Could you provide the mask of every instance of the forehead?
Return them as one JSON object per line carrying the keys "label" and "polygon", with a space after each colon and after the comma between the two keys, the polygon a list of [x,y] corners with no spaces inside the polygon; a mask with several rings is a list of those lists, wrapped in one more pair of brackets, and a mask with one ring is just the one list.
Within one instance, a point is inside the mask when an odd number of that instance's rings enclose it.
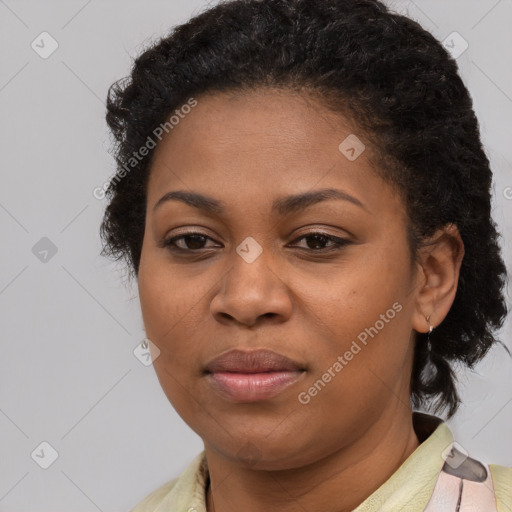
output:
{"label": "forehead", "polygon": [[328,109],[312,96],[284,90],[262,89],[246,92],[209,93],[196,98],[197,105],[176,124],[159,142],[155,151],[148,188],[148,206],[154,205],[168,190],[189,189],[242,204],[253,198],[268,199],[270,195],[277,196],[303,192],[317,188],[342,188],[353,195],[373,192],[382,196],[383,182],[371,167],[367,153],[371,152],[371,145],[361,132],[358,137],[366,141],[366,148],[356,160],[349,160],[339,149],[340,143],[357,134],[358,129],[341,115]]}
{"label": "forehead", "polygon": [[[155,158],[175,153],[184,143],[194,146],[196,157],[224,157],[231,151],[230,157],[256,151],[264,158],[272,154],[279,154],[293,160],[293,155],[307,156],[314,147],[321,151],[327,150],[326,139],[330,134],[335,141],[343,132],[350,133],[351,129],[347,126],[342,116],[328,110],[310,96],[290,91],[270,89],[259,89],[254,91],[223,93],[210,93],[197,98],[197,105],[187,114],[166,134],[156,150]],[[174,158],[189,156],[182,152]]]}

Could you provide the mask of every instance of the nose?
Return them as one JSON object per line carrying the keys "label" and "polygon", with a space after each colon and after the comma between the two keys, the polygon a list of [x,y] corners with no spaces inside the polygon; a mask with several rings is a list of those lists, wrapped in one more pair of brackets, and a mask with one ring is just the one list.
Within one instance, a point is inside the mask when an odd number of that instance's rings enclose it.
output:
{"label": "nose", "polygon": [[248,327],[252,327],[264,321],[271,321],[277,323],[283,322],[290,318],[292,310],[292,303],[288,287],[278,273],[269,266],[269,262],[264,255],[265,251],[254,261],[249,263],[235,253],[232,268],[222,277],[220,288],[211,301],[210,310],[215,319],[221,323],[226,324],[234,322]]}

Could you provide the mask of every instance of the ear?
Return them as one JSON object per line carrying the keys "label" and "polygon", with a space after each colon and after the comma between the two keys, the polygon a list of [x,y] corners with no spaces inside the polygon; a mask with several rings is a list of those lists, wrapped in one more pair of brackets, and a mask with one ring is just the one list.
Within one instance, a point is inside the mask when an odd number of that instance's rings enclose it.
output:
{"label": "ear", "polygon": [[[437,230],[419,249],[417,260],[418,269],[416,284],[416,305],[413,317],[413,328],[418,332],[428,332],[430,323],[434,328],[441,323],[449,312],[456,295],[461,264],[464,254],[464,245],[456,225],[448,224],[442,228]],[[425,320],[430,316],[429,321]]]}

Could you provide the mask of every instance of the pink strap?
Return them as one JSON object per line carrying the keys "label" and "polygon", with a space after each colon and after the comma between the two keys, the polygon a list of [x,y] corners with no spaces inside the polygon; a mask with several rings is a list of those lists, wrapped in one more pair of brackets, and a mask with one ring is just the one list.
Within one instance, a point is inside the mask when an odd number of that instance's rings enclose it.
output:
{"label": "pink strap", "polygon": [[457,443],[452,443],[446,461],[439,475],[431,497],[424,512],[497,512],[495,492],[490,470],[488,465],[467,456]]}

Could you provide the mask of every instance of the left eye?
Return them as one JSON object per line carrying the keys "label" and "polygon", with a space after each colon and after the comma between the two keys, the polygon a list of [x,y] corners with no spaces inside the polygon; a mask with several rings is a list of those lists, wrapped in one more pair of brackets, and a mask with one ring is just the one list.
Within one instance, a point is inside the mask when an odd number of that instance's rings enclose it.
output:
{"label": "left eye", "polygon": [[[327,250],[334,249],[338,248],[349,243],[347,240],[337,237],[318,232],[320,233],[309,233],[298,238],[294,241],[300,240],[304,240],[309,239],[313,242],[305,243],[309,246],[305,248],[312,250],[316,252],[327,249]],[[318,247],[319,245],[323,245],[328,242],[332,242],[331,246],[326,248],[324,247]],[[312,244],[315,247],[311,247]]]}

